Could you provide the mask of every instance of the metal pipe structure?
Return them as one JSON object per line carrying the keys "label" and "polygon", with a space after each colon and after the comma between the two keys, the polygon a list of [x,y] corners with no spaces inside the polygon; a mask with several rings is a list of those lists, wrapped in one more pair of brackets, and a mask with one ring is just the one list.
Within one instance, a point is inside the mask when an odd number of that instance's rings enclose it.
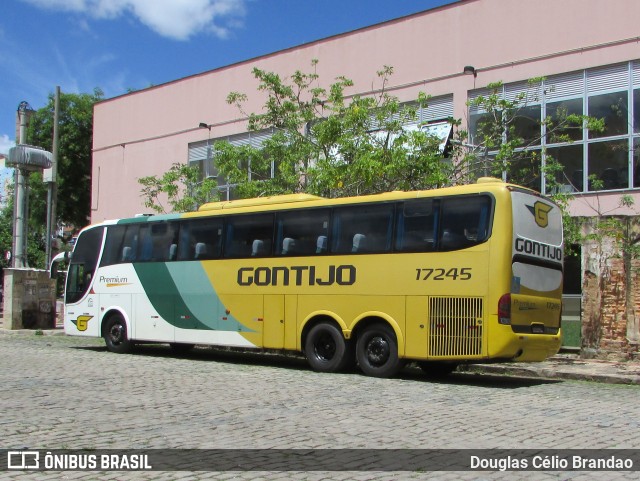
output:
{"label": "metal pipe structure", "polygon": [[[14,222],[12,268],[22,268],[27,267],[26,248],[26,228],[27,224],[26,215],[26,204],[28,184],[28,171],[19,166],[16,166],[15,205],[14,209],[15,215]],[[29,105],[25,100],[19,104],[17,113],[19,125],[19,144],[26,144],[26,134],[28,111],[31,110]]]}
{"label": "metal pipe structure", "polygon": [[19,144],[9,150],[7,165],[12,166],[16,169],[15,201],[13,225],[12,268],[28,268],[27,256],[28,194],[28,176],[30,171],[46,169],[51,167],[52,159],[52,154],[40,148],[26,145],[26,132],[29,113],[34,112],[26,101],[22,101],[18,107],[19,139]]}

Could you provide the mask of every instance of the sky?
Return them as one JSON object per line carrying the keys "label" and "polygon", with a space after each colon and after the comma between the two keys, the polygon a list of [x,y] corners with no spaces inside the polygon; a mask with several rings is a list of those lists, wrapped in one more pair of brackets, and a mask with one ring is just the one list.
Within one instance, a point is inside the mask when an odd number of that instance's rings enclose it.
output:
{"label": "sky", "polygon": [[58,85],[66,93],[91,93],[97,87],[109,98],[210,70],[331,36],[451,3],[456,0],[0,0],[0,154],[6,154],[15,143],[16,110],[21,101],[27,101],[34,110],[44,107]]}

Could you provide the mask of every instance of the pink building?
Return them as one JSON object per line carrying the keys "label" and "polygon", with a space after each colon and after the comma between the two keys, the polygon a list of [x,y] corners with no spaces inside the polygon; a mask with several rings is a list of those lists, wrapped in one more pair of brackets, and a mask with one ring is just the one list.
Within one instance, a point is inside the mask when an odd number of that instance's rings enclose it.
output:
{"label": "pink building", "polygon": [[[434,98],[422,115],[422,121],[439,121],[450,116],[462,119],[472,132],[475,120],[483,113],[467,109],[467,101],[482,93],[487,83],[503,81],[505,98],[524,89],[528,78],[545,77],[539,97],[527,106],[528,117],[544,119],[561,107],[577,113],[606,118],[606,131],[595,135],[586,131],[575,134],[573,143],[540,144],[541,152],[546,149],[564,164],[567,189],[577,193],[571,208],[573,215],[640,214],[640,34],[637,26],[640,4],[637,0],[461,0],[453,4],[299,46],[100,102],[95,108],[91,221],[128,216],[145,211],[137,178],[162,174],[175,162],[199,164],[205,174],[214,173],[215,159],[207,158],[207,142],[225,138],[232,142],[261,142],[261,136],[247,133],[246,120],[225,100],[230,90],[249,94],[248,111],[258,111],[263,103],[250,70],[255,67],[287,76],[297,69],[309,69],[312,59],[319,59],[318,74],[327,82],[343,74],[355,82],[353,93],[364,93],[377,83],[376,72],[386,64],[394,67],[390,91],[402,101],[414,100],[421,90]],[[637,208],[619,208],[621,194],[630,194],[636,201]],[[597,191],[588,179],[592,174],[602,179],[604,187]],[[588,270],[588,258],[583,254],[582,271]],[[533,187],[546,191],[542,179]],[[221,183],[223,194],[229,188]]]}

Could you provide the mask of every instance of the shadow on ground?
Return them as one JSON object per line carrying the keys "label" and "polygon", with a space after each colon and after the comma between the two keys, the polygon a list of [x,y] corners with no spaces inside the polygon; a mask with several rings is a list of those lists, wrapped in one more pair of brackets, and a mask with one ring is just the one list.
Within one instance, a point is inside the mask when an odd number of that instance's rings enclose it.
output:
{"label": "shadow on ground", "polygon": [[[305,371],[311,371],[303,354],[265,351],[253,351],[227,348],[198,346],[185,354],[177,354],[169,346],[162,344],[138,344],[130,355],[149,357],[156,357],[182,359],[199,362],[214,362],[237,365],[249,365]],[[472,365],[466,366],[462,370],[443,377],[434,377],[427,374],[414,364],[408,364],[394,379],[418,382],[427,382],[433,384],[444,384],[465,385],[491,388],[510,389],[525,388],[539,385],[562,382],[558,380],[543,379],[509,375],[484,374],[481,368],[477,368]],[[72,349],[77,349],[100,352],[106,352],[106,346],[73,346]],[[365,376],[356,368],[352,370],[338,375],[356,375]],[[119,354],[107,353],[118,357]]]}

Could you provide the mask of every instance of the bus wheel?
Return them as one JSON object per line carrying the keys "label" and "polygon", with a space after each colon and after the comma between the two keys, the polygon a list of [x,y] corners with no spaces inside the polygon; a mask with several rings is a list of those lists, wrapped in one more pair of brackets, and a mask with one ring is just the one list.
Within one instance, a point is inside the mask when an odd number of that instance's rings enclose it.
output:
{"label": "bus wheel", "polygon": [[360,368],[366,375],[385,378],[394,376],[404,365],[403,361],[399,359],[397,341],[395,334],[392,328],[386,324],[378,323],[369,326],[358,336],[358,340],[356,346],[356,356]]}
{"label": "bus wheel", "polygon": [[127,353],[131,351],[133,347],[133,343],[128,339],[126,323],[123,317],[119,314],[113,314],[107,321],[104,327],[103,335],[108,350],[117,353]]}
{"label": "bus wheel", "polygon": [[315,371],[324,372],[337,372],[343,370],[350,362],[353,355],[350,348],[350,344],[345,340],[340,329],[333,324],[325,322],[323,322],[314,326],[309,332],[306,338],[305,345],[305,355],[310,365]]}
{"label": "bus wheel", "polygon": [[458,364],[453,362],[440,362],[418,361],[417,363],[418,365],[428,377],[437,378],[445,377],[449,375],[457,369]]}

